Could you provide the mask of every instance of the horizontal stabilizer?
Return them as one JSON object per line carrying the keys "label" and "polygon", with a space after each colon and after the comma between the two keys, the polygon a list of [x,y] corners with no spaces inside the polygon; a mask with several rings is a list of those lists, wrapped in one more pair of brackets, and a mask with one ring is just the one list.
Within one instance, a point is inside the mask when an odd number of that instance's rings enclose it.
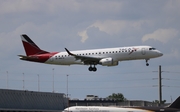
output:
{"label": "horizontal stabilizer", "polygon": [[30,60],[37,59],[35,57],[31,57],[22,55],[18,55],[21,60]]}

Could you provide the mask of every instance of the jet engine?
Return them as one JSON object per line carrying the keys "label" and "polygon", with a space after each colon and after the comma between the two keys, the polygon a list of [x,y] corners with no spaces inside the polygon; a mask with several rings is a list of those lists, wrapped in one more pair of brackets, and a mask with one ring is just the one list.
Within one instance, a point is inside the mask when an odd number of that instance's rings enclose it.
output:
{"label": "jet engine", "polygon": [[104,58],[100,60],[99,63],[103,66],[117,66],[118,65],[118,61],[113,61],[113,59],[111,58]]}

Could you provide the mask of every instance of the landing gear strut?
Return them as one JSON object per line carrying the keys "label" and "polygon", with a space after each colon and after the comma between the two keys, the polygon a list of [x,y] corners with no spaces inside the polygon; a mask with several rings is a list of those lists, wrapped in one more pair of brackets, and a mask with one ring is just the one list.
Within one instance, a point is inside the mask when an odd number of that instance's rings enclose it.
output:
{"label": "landing gear strut", "polygon": [[95,71],[93,72],[97,71],[97,69],[94,64],[93,68],[90,64],[90,67],[87,69],[90,71]]}
{"label": "landing gear strut", "polygon": [[146,59],[146,66],[149,66],[148,59]]}

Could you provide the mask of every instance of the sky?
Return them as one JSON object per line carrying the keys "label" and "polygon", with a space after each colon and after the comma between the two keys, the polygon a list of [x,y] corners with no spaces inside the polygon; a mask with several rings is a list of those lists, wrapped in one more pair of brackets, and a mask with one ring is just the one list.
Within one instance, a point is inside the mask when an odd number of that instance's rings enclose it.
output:
{"label": "sky", "polygon": [[[170,103],[180,95],[180,27],[179,23],[180,17],[180,1],[178,0],[125,0],[37,0],[1,0],[0,3],[0,86],[1,89],[26,90],[33,91],[50,92],[54,91],[58,93],[63,93],[68,94],[71,99],[76,98],[83,99],[90,94],[99,96],[100,98],[104,98],[114,93],[121,93],[129,100],[144,100],[149,101],[158,100],[158,68],[160,64],[162,67],[162,99]],[[145,60],[127,61],[119,62],[119,66],[109,67],[97,65],[97,72],[88,72],[88,66],[76,65],[69,66],[53,65],[29,62],[20,60],[17,55],[21,54],[24,55],[25,53],[20,37],[21,34],[26,34],[42,49],[48,51],[64,51],[65,47],[70,50],[79,50],[100,48],[117,47],[140,45],[149,45],[154,47],[161,51],[164,55],[159,58],[149,60],[149,67],[146,66]]]}

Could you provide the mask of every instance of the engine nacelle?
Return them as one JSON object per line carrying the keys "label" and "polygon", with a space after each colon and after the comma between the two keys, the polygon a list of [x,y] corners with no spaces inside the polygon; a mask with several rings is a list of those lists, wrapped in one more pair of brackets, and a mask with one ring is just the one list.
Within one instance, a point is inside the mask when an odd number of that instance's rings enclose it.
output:
{"label": "engine nacelle", "polygon": [[103,66],[117,66],[118,64],[118,62],[117,61],[113,61],[113,59],[111,58],[104,58],[100,60],[99,63]]}

